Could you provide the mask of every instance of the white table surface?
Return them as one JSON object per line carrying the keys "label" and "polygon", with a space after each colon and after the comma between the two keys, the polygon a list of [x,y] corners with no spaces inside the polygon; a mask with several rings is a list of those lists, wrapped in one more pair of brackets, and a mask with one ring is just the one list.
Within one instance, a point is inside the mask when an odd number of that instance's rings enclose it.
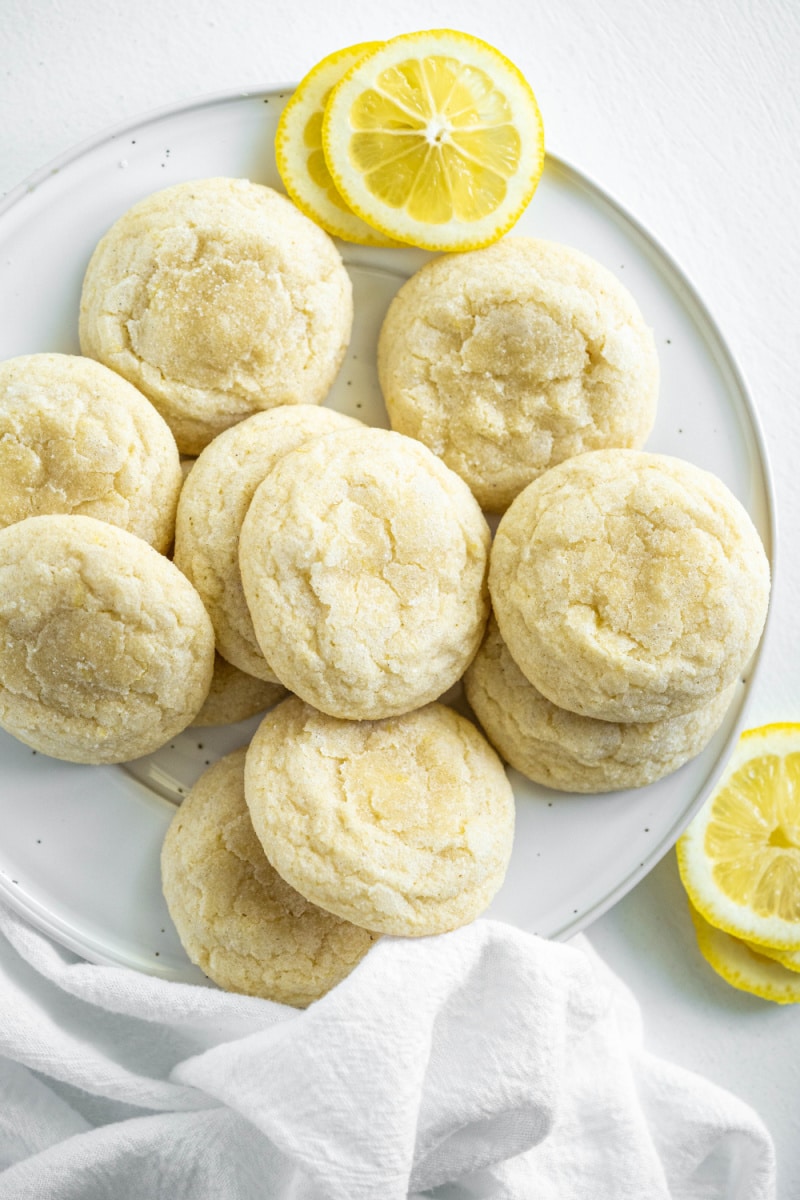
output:
{"label": "white table surface", "polygon": [[[491,0],[381,0],[225,0],[0,0],[0,195],[75,143],[137,113],[219,90],[296,80],[325,53],[353,42],[437,25],[464,29],[487,39],[513,59],[533,83],[544,115],[548,144],[622,200],[671,252],[704,297],[744,371],[763,425],[774,476],[779,524],[779,564],[770,634],[747,723],[800,719],[800,643],[794,618],[800,589],[800,555],[794,555],[800,511],[800,338],[798,334],[798,222],[800,105],[796,64],[800,51],[800,4],[785,0],[619,0],[602,5],[595,0]],[[671,852],[650,875],[589,930],[594,947],[632,988],[642,1006],[647,1047],[731,1089],[757,1109],[776,1139],[780,1200],[798,1200],[800,1188],[800,1007],[781,1008],[734,991],[715,976],[699,958]]]}

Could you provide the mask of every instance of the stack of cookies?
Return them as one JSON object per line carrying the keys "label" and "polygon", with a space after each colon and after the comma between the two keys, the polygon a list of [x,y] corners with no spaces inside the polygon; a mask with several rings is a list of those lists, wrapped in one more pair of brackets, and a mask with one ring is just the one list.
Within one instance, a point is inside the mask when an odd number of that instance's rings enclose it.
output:
{"label": "stack of cookies", "polygon": [[[654,421],[659,372],[653,338],[631,296],[607,270],[577,251],[535,239],[509,238],[486,250],[434,259],[400,289],[380,332],[377,365],[393,429],[375,429],[322,406],[351,336],[351,281],[332,241],[282,196],[248,181],[211,179],[171,187],[134,205],[101,240],[87,268],[80,314],[81,357],[41,354],[0,365],[0,725],[43,753],[75,762],[118,763],[149,753],[189,725],[235,721],[270,707],[250,744],[210,767],[176,813],[164,843],[161,874],[168,907],[189,956],[223,987],[303,1006],[343,979],[379,935],[422,936],[455,928],[482,913],[502,883],[513,844],[514,800],[501,757],[533,779],[568,791],[599,791],[651,783],[699,751],[719,723],[763,626],[769,585],[766,557],[749,517],[721,483],[696,467],[641,450]],[[439,699],[461,680],[485,734]],[[503,514],[493,544],[484,511]]]}
{"label": "stack of cookies", "polygon": [[655,419],[659,374],[654,340],[632,296],[609,271],[577,250],[533,238],[508,237],[484,250],[442,257],[429,263],[400,289],[381,329],[378,364],[392,427],[422,440],[462,477],[487,511],[503,514],[491,551],[490,589],[494,613],[485,638],[464,679],[466,695],[487,736],[508,763],[536,782],[567,791],[596,792],[651,784],[700,752],[718,727],[731,700],[737,678],[757,645],[766,615],[770,578],[764,549],[746,512],[719,480],[683,461],[641,451]]}
{"label": "stack of cookies", "polygon": [[87,357],[42,354],[10,361],[0,372],[0,468],[3,478],[0,542],[0,724],[38,751],[76,763],[120,763],[156,750],[189,725],[236,720],[274,705],[250,746],[209,768],[177,814],[163,848],[163,890],[189,955],[223,986],[303,1006],[346,974],[380,933],[420,936],[456,927],[482,912],[503,881],[513,841],[514,797],[500,759],[473,724],[436,700],[460,679],[483,637],[488,613],[489,526],[467,485],[421,443],[320,408],[347,348],[352,318],[351,284],[334,244],[282,196],[243,180],[205,180],[168,189],[135,205],[100,241],[86,272],[80,315],[81,346]]}
{"label": "stack of cookies", "polygon": [[352,721],[329,716],[291,696],[265,716],[249,746],[222,759],[204,773],[174,816],[162,850],[162,880],[170,914],[190,958],[223,987],[304,1007],[346,976],[382,932],[404,937],[433,934],[465,924],[484,910],[503,880],[511,852],[514,822],[513,794],[499,758],[473,724],[439,702],[386,720]]}
{"label": "stack of cookies", "polygon": [[174,559],[201,596],[214,624],[217,646],[227,659],[263,680],[274,680],[293,694],[267,713],[249,746],[206,771],[176,814],[163,847],[163,888],[174,923],[191,958],[222,986],[306,1005],[345,975],[381,933],[415,937],[455,928],[483,912],[502,882],[510,856],[514,824],[513,794],[499,757],[473,724],[436,700],[462,677],[483,636],[488,613],[489,526],[465,483],[422,444],[397,433],[371,428],[333,411],[302,406],[257,413],[219,435],[201,452],[185,481],[177,512]]}
{"label": "stack of cookies", "polygon": [[761,542],[747,512],[715,476],[677,458],[623,449],[589,452],[554,467],[520,493],[500,522],[492,548],[490,587],[495,618],[464,682],[468,699],[492,742],[508,762],[535,781],[573,792],[595,792],[642,786],[664,776],[701,751],[721,723],[740,676],[756,647],[765,621],[769,592],[769,568]]}

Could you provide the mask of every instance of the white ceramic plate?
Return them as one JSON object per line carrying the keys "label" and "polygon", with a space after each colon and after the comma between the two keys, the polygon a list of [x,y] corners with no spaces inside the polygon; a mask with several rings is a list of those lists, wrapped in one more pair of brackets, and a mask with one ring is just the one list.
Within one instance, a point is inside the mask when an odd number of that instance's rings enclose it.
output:
{"label": "white ceramic plate", "polygon": [[[258,720],[225,729],[189,730],[160,752],[129,767],[84,767],[46,759],[0,731],[0,891],[13,907],[63,943],[93,961],[117,963],[180,980],[199,981],[205,977],[188,962],[169,919],[160,891],[159,849],[175,805],[207,763],[246,741]],[[79,352],[77,321],[81,280],[92,249],[103,232],[136,200],[171,183],[212,175],[243,176],[280,188],[272,150],[276,122],[290,87],[264,93],[223,95],[148,116],[80,147],[38,173],[6,198],[0,209],[0,358],[41,351]],[[589,253],[613,270],[630,288],[655,332],[663,371],[658,421],[646,448],[687,458],[721,477],[749,510],[771,554],[773,527],[771,488],[762,440],[742,379],[718,331],[687,281],[663,250],[624,210],[575,169],[550,155],[537,194],[514,231],[556,239]],[[517,799],[517,833],[510,870],[489,914],[549,937],[563,938],[579,930],[629,890],[672,845],[713,784],[742,721],[748,686],[744,680],[724,727],[703,754],[670,777],[644,790],[580,797],[546,790],[511,772]],[[377,424],[387,424],[376,377],[374,347],[384,312],[399,284],[430,256],[418,250],[377,250],[341,244],[355,287],[356,326],[350,351],[328,403]]]}

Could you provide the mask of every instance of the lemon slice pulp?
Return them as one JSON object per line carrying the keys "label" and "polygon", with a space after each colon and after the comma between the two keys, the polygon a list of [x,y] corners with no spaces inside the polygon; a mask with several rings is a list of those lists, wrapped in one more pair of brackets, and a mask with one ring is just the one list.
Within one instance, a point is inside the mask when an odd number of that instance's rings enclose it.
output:
{"label": "lemon slice pulp", "polygon": [[513,225],[530,200],[541,175],[544,159],[543,126],[534,93],[518,69],[496,49],[473,36],[449,30],[433,30],[393,38],[355,64],[332,90],[325,112],[322,133],[324,153],[336,187],[354,212],[389,236],[431,250],[471,250],[495,241]]}
{"label": "lemon slice pulp", "polygon": [[382,42],[364,42],[340,50],[325,57],[305,75],[283,110],[277,126],[275,141],[276,165],[287,192],[296,205],[309,217],[332,235],[361,244],[384,246],[398,244],[361,220],[350,208],[337,190],[327,166],[322,147],[322,126],[324,109],[333,87],[351,67],[367,54],[381,46]]}
{"label": "lemon slice pulp", "polygon": [[695,908],[689,905],[700,952],[716,973],[737,989],[780,1004],[800,1003],[800,975],[790,970],[757,947],[747,943],[709,924]]}
{"label": "lemon slice pulp", "polygon": [[738,938],[782,952],[800,951],[800,724],[771,724],[745,732],[714,792],[677,843],[678,866],[683,883],[695,908],[714,926]]}

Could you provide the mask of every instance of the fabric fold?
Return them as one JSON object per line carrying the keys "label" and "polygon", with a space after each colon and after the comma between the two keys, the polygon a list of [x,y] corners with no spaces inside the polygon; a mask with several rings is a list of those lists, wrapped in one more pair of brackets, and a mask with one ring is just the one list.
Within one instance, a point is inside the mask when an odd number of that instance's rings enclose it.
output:
{"label": "fabric fold", "polygon": [[381,939],[348,978],[304,1012],[207,987],[172,983],[119,968],[87,964],[0,908],[0,1085],[2,1092],[0,1200],[88,1200],[147,1196],[160,1200],[391,1200],[489,1197],[493,1200],[663,1200],[773,1200],[774,1156],[768,1132],[752,1110],[724,1090],[645,1051],[634,998],[580,937],[568,945],[552,943],[496,921],[482,920],[449,934],[419,939]]}

